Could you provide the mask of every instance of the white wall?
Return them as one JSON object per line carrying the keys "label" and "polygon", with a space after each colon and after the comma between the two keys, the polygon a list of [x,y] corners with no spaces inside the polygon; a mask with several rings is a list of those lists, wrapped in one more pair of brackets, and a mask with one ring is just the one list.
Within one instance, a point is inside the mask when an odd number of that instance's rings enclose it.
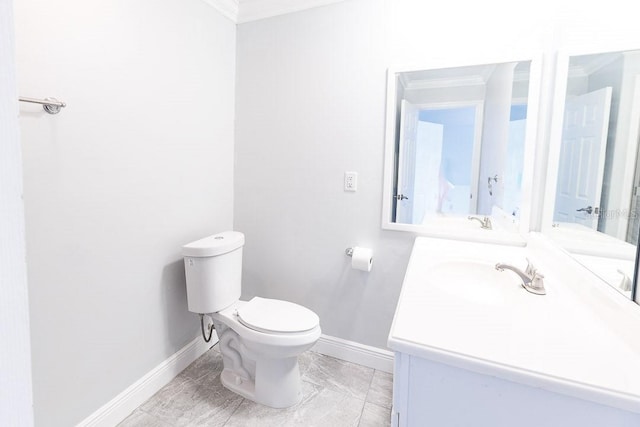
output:
{"label": "white wall", "polygon": [[35,421],[42,426],[71,426],[85,418],[200,334],[197,316],[187,312],[181,244],[233,227],[233,129],[235,58],[235,25],[201,0],[116,1],[74,0],[63,2],[24,0],[16,2],[17,65],[20,96],[57,97],[68,104],[57,116],[46,115],[38,105],[20,104],[24,173],[28,266],[32,336]]}
{"label": "white wall", "polygon": [[22,198],[22,167],[16,86],[13,15],[11,0],[0,0],[0,83],[0,296],[0,379],[0,426],[33,426],[31,361],[27,280],[24,219],[24,208]]}
{"label": "white wall", "polygon": [[[414,235],[402,232],[385,232],[380,229],[384,133],[385,71],[388,66],[414,64],[463,65],[523,56],[523,52],[544,53],[541,106],[535,171],[534,226],[539,227],[545,181],[555,59],[557,50],[586,46],[607,48],[617,43],[640,45],[640,39],[631,7],[621,0],[608,3],[606,8],[595,8],[578,1],[511,3],[498,0],[466,3],[462,14],[459,2],[424,2],[416,0],[350,0],[343,3],[239,25],[237,65],[235,228],[247,234],[244,268],[244,298],[256,295],[285,298],[307,305],[319,313],[324,333],[384,348]],[[373,270],[369,275],[350,270],[342,250],[353,245],[371,246],[375,253]],[[358,170],[360,180],[358,193],[342,192],[343,171]]]}

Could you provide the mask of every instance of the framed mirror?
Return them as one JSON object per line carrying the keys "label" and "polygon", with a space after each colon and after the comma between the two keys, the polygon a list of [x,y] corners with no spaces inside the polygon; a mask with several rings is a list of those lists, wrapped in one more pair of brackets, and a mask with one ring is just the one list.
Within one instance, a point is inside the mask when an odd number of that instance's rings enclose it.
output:
{"label": "framed mirror", "polygon": [[638,139],[640,135],[640,49],[568,55],[559,54],[557,64],[556,93],[554,99],[547,184],[542,231],[566,250],[579,262],[624,295],[632,299],[640,218],[638,214],[640,206],[640,175],[638,171]]}
{"label": "framed mirror", "polygon": [[395,68],[389,70],[388,77],[383,228],[477,240],[524,244],[518,230],[528,231],[532,168],[538,107],[539,71],[534,59],[513,59],[496,62],[480,62],[466,65]]}

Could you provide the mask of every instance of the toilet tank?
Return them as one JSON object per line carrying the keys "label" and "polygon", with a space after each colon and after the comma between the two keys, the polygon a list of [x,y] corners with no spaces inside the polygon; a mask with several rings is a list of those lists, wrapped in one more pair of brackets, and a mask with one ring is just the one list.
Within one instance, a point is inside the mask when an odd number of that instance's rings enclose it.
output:
{"label": "toilet tank", "polygon": [[207,237],[182,246],[185,267],[188,307],[189,311],[197,313],[212,313],[217,312],[229,306],[239,300],[241,292],[242,248],[244,244],[244,233],[229,231]]}

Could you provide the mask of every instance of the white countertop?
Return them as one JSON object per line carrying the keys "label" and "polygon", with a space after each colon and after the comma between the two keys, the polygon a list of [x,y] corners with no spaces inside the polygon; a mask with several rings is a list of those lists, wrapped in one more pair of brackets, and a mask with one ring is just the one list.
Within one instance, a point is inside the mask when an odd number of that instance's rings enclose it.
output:
{"label": "white countertop", "polygon": [[[535,254],[526,248],[418,237],[414,245],[388,340],[391,349],[458,367],[635,412],[640,413],[640,352],[637,345],[630,345],[593,311],[598,308],[588,305],[549,271],[544,271],[547,295],[541,296],[530,293],[520,286],[521,280],[510,271],[499,272],[494,269],[497,262],[508,263],[524,269],[527,256],[536,261]],[[640,325],[622,325],[618,327],[633,327],[640,332]]]}

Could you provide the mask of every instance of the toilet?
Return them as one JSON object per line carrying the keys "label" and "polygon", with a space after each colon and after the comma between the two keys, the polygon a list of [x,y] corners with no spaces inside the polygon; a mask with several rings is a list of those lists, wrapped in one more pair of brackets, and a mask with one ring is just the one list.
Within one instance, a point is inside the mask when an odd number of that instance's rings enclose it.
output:
{"label": "toilet", "polygon": [[228,231],[201,239],[183,246],[187,292],[188,308],[191,312],[210,315],[219,339],[219,347],[223,360],[223,370],[220,377],[223,385],[230,390],[250,400],[275,408],[286,408],[294,405],[302,399],[298,356],[316,343],[321,333],[318,316],[312,311],[300,305],[280,300],[255,297],[248,301],[240,301],[241,289],[242,252],[244,241],[244,233]]}

